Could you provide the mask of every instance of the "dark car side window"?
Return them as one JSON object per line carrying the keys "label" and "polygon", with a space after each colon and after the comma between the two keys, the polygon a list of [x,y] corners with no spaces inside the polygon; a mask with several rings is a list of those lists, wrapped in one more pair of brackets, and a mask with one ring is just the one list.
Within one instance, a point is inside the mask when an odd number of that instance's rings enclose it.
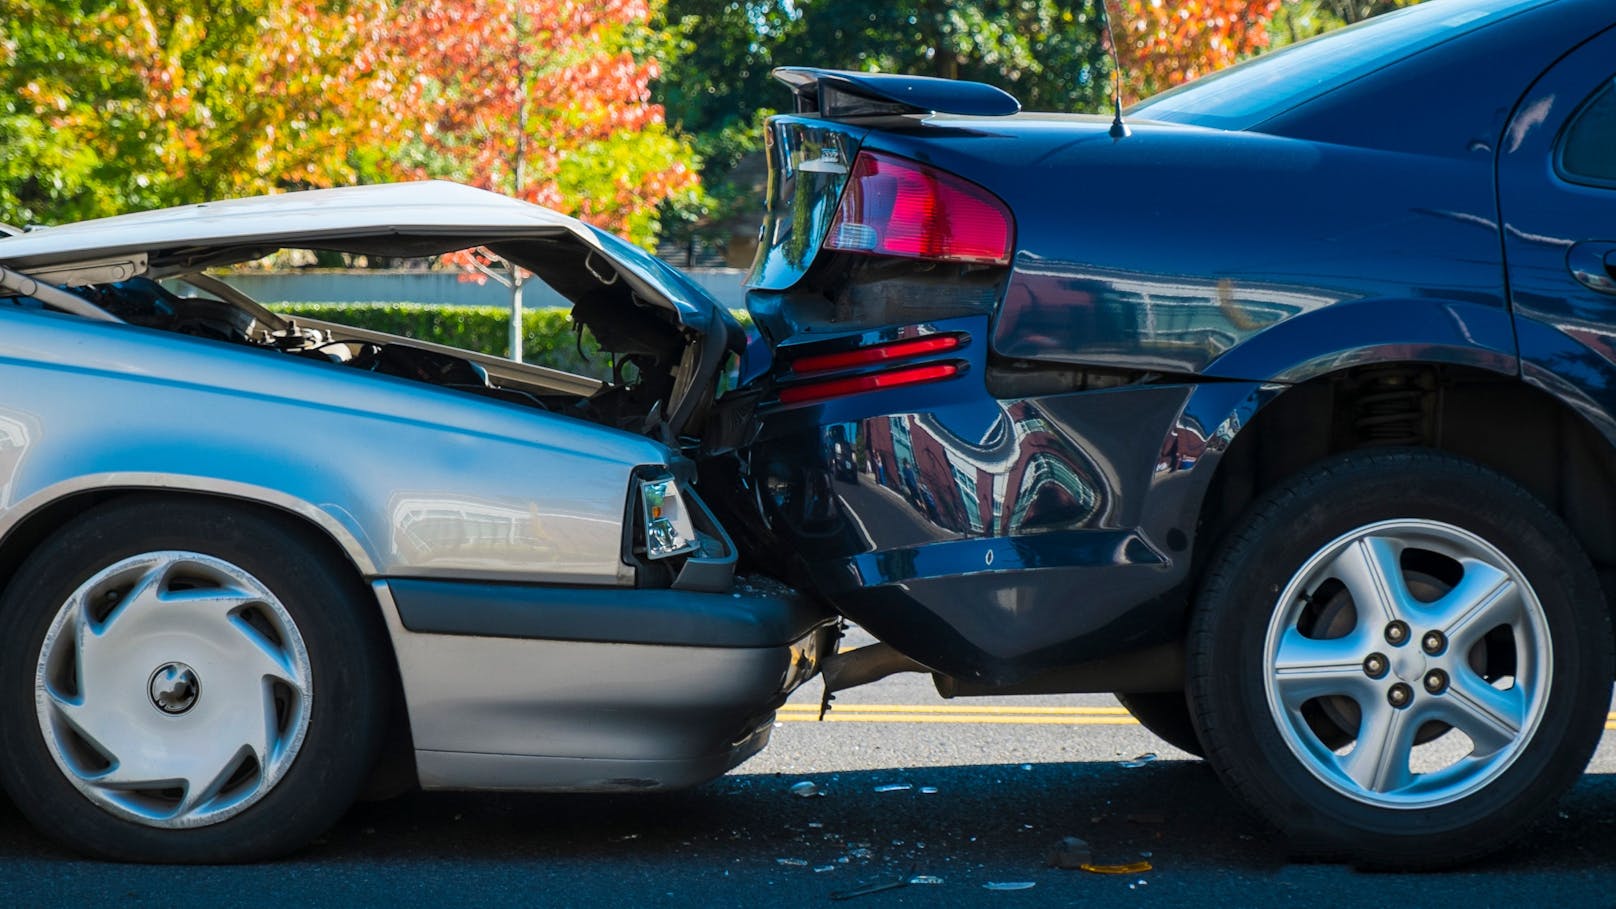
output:
{"label": "dark car side window", "polygon": [[1558,164],[1561,176],[1568,181],[1607,187],[1616,187],[1616,79],[1608,82],[1590,98],[1573,118],[1562,140]]}

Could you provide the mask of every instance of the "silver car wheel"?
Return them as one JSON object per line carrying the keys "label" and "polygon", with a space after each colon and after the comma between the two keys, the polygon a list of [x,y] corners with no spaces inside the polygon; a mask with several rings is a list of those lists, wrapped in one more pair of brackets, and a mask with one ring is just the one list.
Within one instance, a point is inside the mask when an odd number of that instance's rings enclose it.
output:
{"label": "silver car wheel", "polygon": [[123,559],[83,582],[60,607],[43,641],[35,675],[37,718],[49,752],[64,775],[92,803],[121,818],[157,828],[189,828],[218,823],[246,809],[272,789],[294,761],[309,726],[313,687],[308,651],[294,621],[274,594],[253,576],[224,560],[193,552],[163,550]]}
{"label": "silver car wheel", "polygon": [[[1270,621],[1265,644],[1266,697],[1272,718],[1291,751],[1311,774],[1335,790],[1362,803],[1390,808],[1426,808],[1452,803],[1483,788],[1508,768],[1531,740],[1546,708],[1553,655],[1544,610],[1522,572],[1494,546],[1457,526],[1430,520],[1395,520],[1366,525],[1336,538],[1309,558],[1282,591]],[[1441,564],[1447,580],[1434,586],[1409,565],[1423,559]],[[1325,600],[1345,605],[1324,616]],[[1431,759],[1421,753],[1426,745],[1436,745]]]}

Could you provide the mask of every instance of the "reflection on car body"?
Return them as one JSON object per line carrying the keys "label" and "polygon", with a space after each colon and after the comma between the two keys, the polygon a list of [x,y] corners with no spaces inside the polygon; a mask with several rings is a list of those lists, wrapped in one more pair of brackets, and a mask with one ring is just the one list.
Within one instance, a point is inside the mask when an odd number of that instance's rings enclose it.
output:
{"label": "reflection on car body", "polygon": [[[1287,832],[1296,851],[1399,866],[1458,862],[1495,848],[1575,779],[1602,730],[1611,685],[1610,617],[1594,577],[1616,563],[1608,515],[1616,489],[1616,359],[1607,343],[1616,275],[1616,143],[1610,133],[1616,18],[1599,0],[1433,0],[1248,62],[1139,103],[1120,137],[1107,117],[1022,112],[987,86],[799,67],[780,71],[796,109],[770,121],[767,211],[747,303],[773,361],[756,388],[755,426],[732,462],[709,462],[707,489],[764,560],[880,638],[866,663],[931,671],[948,696],[1111,690],[1142,723],[1182,749],[1206,754],[1249,805]],[[837,432],[855,440],[859,485],[847,484]],[[847,172],[804,168],[833,147]]]}

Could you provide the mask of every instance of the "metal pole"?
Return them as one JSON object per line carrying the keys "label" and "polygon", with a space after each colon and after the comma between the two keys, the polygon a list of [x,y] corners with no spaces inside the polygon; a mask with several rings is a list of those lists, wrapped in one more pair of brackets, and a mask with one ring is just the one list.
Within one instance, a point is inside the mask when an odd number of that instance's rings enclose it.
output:
{"label": "metal pole", "polygon": [[510,332],[510,340],[509,347],[512,360],[517,363],[523,362],[523,289],[525,282],[522,271],[512,263],[512,285]]}

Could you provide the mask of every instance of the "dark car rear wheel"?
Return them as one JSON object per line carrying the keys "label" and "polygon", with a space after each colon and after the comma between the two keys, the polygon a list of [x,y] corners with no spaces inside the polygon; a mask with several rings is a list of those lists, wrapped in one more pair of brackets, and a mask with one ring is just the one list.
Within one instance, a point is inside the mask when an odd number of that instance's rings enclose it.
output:
{"label": "dark car rear wheel", "polygon": [[49,539],[26,560],[0,601],[0,777],[16,804],[38,828],[73,850],[104,858],[151,862],[227,862],[267,858],[300,846],[328,827],[350,803],[375,760],[386,703],[373,610],[349,569],[284,518],[221,504],[140,496],[83,514]]}
{"label": "dark car rear wheel", "polygon": [[1204,757],[1204,751],[1194,728],[1189,707],[1184,694],[1177,692],[1151,692],[1147,693],[1115,693],[1117,700],[1143,727],[1170,745],[1198,757]]}
{"label": "dark car rear wheel", "polygon": [[1559,519],[1517,484],[1474,463],[1430,451],[1354,452],[1291,478],[1256,504],[1211,566],[1193,621],[1189,664],[1191,709],[1209,761],[1235,792],[1280,829],[1298,852],[1391,867],[1441,866],[1469,860],[1498,848],[1549,807],[1579,777],[1601,735],[1612,687],[1611,629],[1596,575],[1577,542]]}

